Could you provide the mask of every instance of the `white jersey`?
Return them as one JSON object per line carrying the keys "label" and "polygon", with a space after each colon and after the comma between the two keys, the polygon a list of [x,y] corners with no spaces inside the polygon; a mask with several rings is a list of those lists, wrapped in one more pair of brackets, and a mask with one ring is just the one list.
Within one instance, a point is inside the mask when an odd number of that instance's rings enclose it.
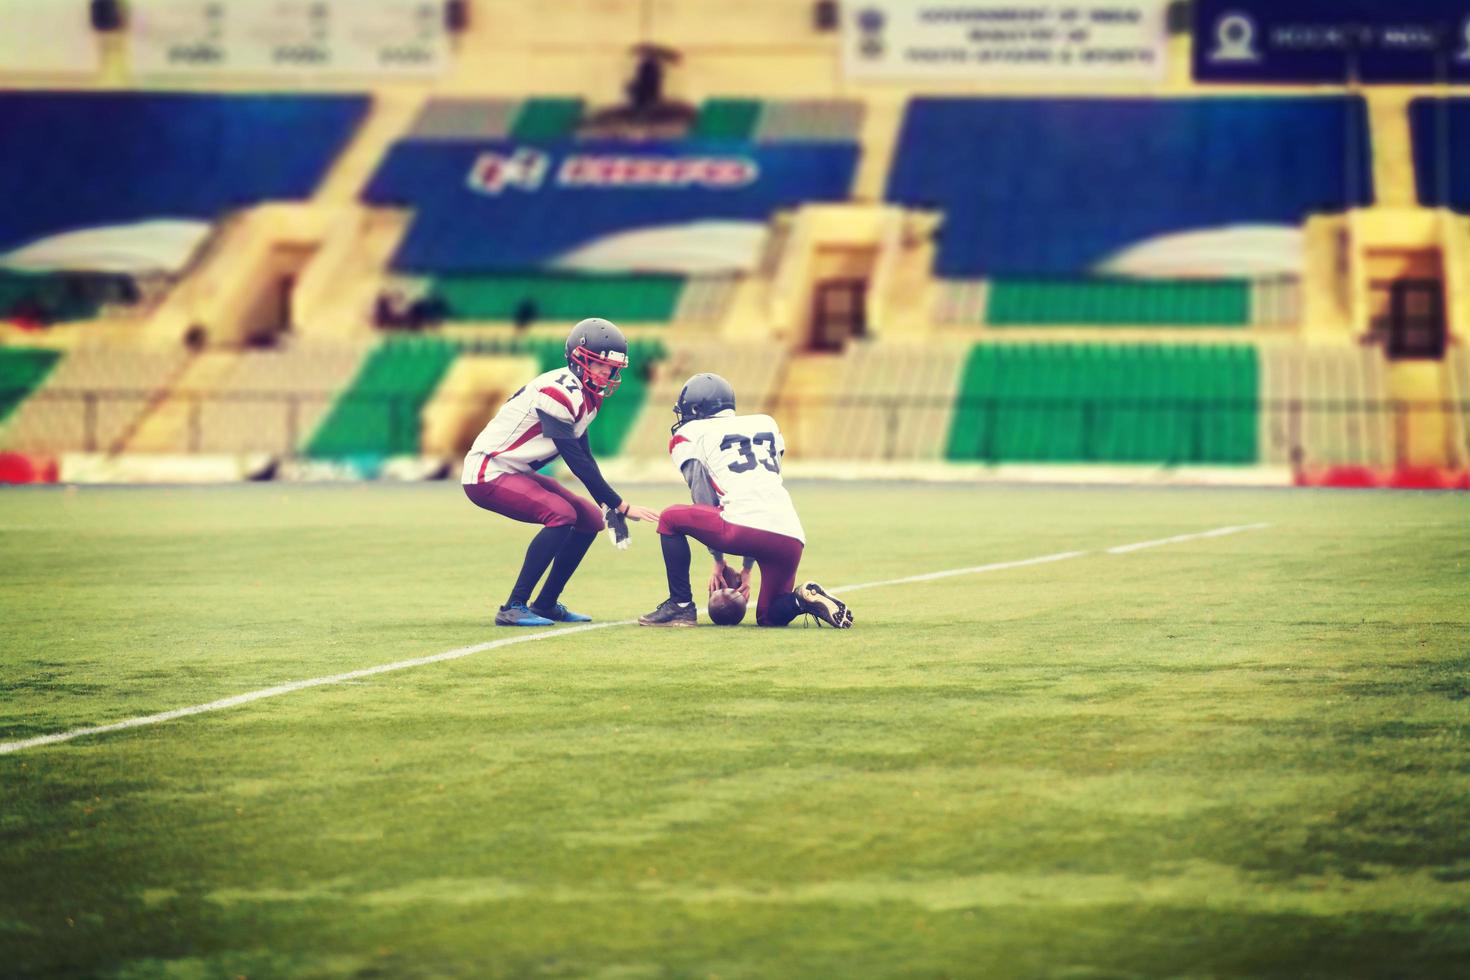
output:
{"label": "white jersey", "polygon": [[711,477],[726,522],[792,537],[805,543],[804,531],[781,476],[781,462],[785,449],[784,439],[774,419],[767,415],[746,415],[722,414],[713,418],[692,420],[681,425],[668,446],[676,468],[681,469],[690,459],[703,463]]}
{"label": "white jersey", "polygon": [[501,408],[477,437],[465,459],[461,483],[470,484],[488,482],[503,474],[535,472],[559,456],[553,440],[543,434],[538,410],[571,426],[575,435],[581,437],[597,414],[601,399],[589,395],[568,368],[561,368],[540,375],[516,392]]}

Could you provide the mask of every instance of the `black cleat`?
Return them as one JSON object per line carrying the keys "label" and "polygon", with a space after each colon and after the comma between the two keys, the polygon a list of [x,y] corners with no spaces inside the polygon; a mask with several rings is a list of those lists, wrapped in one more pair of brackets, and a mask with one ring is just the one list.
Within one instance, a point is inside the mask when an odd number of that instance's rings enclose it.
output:
{"label": "black cleat", "polygon": [[691,603],[680,605],[670,598],[665,600],[653,611],[639,618],[639,625],[663,627],[691,627],[697,624],[697,613],[695,605]]}
{"label": "black cleat", "polygon": [[815,582],[806,582],[795,591],[802,611],[837,629],[847,629],[853,625],[853,614],[846,604],[827,593]]}

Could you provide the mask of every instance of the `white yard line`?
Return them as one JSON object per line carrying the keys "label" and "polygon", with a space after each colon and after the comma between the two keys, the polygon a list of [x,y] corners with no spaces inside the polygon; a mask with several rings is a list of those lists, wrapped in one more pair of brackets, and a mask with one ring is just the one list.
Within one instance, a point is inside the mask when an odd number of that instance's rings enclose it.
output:
{"label": "white yard line", "polygon": [[633,624],[635,620],[598,623],[513,636],[427,656],[342,673],[283,684],[214,701],[103,725],[89,727],[12,742],[0,743],[0,756],[30,748],[67,741],[83,736],[106,733],[160,723],[180,718],[229,708],[318,686],[344,683],[362,678],[460,658],[515,644],[600,629]]}
{"label": "white yard line", "polygon": [[1265,523],[1224,527],[1198,533],[1179,535],[1167,538],[1118,546],[1106,550],[1110,554],[1124,554],[1149,548],[1195,540],[1225,536],[1241,532],[1266,528],[1272,525]]}
{"label": "white yard line", "polygon": [[[319,686],[341,684],[367,677],[460,658],[512,645],[619,626],[633,625],[637,620],[623,620],[527,633],[430,655],[337,674],[282,684],[206,703],[102,725],[81,728],[0,744],[0,756],[88,736],[153,725],[181,718],[230,708]],[[957,576],[979,574],[1063,561],[1091,554],[1086,551],[1070,551],[1027,559],[939,571],[895,579],[833,587],[832,592],[842,594],[873,588],[928,581]],[[1119,546],[1106,550],[1111,554],[1123,554],[1147,548],[1193,540],[1217,537],[1271,526],[1264,523],[1221,528],[1163,539]]]}
{"label": "white yard line", "polygon": [[949,577],[985,573],[1067,560],[1089,554],[1084,551],[1072,551],[1022,560],[947,570],[890,580],[835,587],[830,591],[844,594],[861,590],[886,586],[928,581]]}

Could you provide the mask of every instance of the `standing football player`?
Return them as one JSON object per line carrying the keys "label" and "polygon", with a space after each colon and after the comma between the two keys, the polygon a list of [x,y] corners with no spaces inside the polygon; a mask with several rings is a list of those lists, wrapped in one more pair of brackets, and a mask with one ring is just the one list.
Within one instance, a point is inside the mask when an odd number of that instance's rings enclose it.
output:
{"label": "standing football player", "polygon": [[[555,622],[588,622],[590,617],[568,610],[559,597],[597,535],[605,526],[612,529],[616,546],[627,547],[627,519],[657,521],[657,512],[626,502],[608,485],[590,451],[586,432],[605,398],[617,390],[620,372],[628,366],[628,344],[620,330],[606,319],[588,318],[575,325],[565,344],[566,367],[543,373],[516,392],[476,438],[464,462],[462,481],[465,494],[478,506],[521,522],[544,525],[532,540],[508,600],[498,611],[494,623],[503,626],[548,626]],[[598,504],[536,472],[560,456]],[[531,602],[532,591],[550,567],[536,600]]]}
{"label": "standing football player", "polygon": [[737,415],[734,389],[723,377],[706,373],[689,378],[677,399],[669,452],[690,488],[694,504],[667,507],[661,512],[658,525],[670,597],[638,621],[645,626],[692,626],[697,621],[690,583],[691,551],[686,537],[692,536],[710,549],[715,562],[709,588],[721,588],[734,577],[724,560],[724,552],[745,556],[740,589],[748,598],[751,560],[760,567],[761,580],[755,620],[758,626],[786,626],[799,615],[808,614],[836,628],[850,628],[854,617],[848,607],[812,581],[794,587],[806,536],[780,474],[785,442],[775,421],[768,415]]}

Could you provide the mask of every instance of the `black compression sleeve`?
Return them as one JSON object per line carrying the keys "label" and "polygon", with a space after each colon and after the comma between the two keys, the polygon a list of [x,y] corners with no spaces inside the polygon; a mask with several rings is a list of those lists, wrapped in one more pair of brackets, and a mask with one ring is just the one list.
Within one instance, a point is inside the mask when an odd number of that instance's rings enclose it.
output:
{"label": "black compression sleeve", "polygon": [[623,503],[622,499],[604,479],[588,445],[586,433],[579,438],[552,437],[558,451],[570,470],[582,483],[594,500],[607,507],[615,509]]}

